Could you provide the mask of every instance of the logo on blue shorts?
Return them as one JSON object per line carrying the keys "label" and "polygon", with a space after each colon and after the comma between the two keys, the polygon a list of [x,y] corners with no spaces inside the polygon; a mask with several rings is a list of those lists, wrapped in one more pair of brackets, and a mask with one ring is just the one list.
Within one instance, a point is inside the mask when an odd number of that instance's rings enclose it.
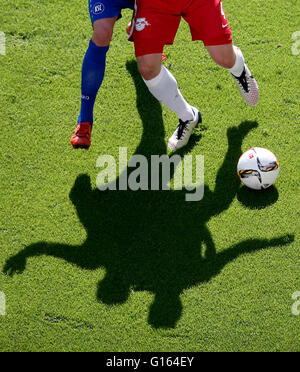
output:
{"label": "logo on blue shorts", "polygon": [[99,15],[99,14],[103,13],[103,12],[105,9],[105,7],[103,3],[96,3],[94,6],[93,10],[93,14],[95,15]]}

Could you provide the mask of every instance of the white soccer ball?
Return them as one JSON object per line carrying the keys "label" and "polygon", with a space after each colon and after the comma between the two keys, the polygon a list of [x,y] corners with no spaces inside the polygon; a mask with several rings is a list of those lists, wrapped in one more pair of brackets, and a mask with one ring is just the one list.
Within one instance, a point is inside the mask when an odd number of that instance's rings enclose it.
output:
{"label": "white soccer ball", "polygon": [[243,184],[252,189],[259,190],[265,189],[271,186],[276,180],[279,174],[279,163],[276,157],[272,152],[267,149],[258,147],[254,147],[243,153],[238,162],[237,169],[239,178],[240,178]]}

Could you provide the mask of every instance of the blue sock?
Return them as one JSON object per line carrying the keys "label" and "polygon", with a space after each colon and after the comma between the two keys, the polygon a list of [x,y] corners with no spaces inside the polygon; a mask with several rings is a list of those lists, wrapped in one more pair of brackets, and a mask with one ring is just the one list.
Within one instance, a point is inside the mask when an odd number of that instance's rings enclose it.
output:
{"label": "blue sock", "polygon": [[103,80],[105,71],[106,56],[109,46],[103,47],[99,47],[91,40],[85,56],[83,61],[82,72],[81,100],[81,109],[80,114],[78,118],[78,123],[83,122],[88,122],[93,123],[93,111],[96,97]]}

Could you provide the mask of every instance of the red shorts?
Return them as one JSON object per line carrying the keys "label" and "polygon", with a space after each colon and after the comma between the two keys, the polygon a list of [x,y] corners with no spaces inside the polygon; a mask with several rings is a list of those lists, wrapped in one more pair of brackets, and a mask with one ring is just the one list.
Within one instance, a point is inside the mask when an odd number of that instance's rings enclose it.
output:
{"label": "red shorts", "polygon": [[133,22],[132,32],[128,40],[134,41],[136,54],[137,57],[143,55],[163,52],[164,45],[173,44],[182,16],[189,25],[192,37],[192,40],[202,40],[205,46],[215,45],[232,44],[231,31],[226,16],[224,12],[221,0],[136,0]]}

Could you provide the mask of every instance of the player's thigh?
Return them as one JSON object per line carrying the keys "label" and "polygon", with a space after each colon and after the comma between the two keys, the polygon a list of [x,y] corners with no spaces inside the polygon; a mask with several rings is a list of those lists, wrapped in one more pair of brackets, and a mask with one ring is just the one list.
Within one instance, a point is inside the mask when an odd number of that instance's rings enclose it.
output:
{"label": "player's thigh", "polygon": [[185,10],[184,18],[189,24],[193,40],[202,40],[206,46],[232,44],[231,30],[221,0],[191,0],[189,7]]}
{"label": "player's thigh", "polygon": [[113,31],[114,25],[116,21],[121,15],[122,9],[129,7],[133,8],[132,7],[134,1],[128,0],[89,0],[89,10],[90,16],[94,31],[93,37],[93,41],[99,46],[106,46],[110,43]]}
{"label": "player's thigh", "polygon": [[132,0],[88,0],[89,7],[89,11],[92,24],[96,21],[100,19],[108,18],[121,17],[121,13],[123,9],[128,8],[133,9],[134,1]]}
{"label": "player's thigh", "polygon": [[163,0],[136,0],[136,7],[133,22],[132,33],[129,39],[134,41],[135,45],[136,55],[137,57],[145,55],[162,53],[164,45],[169,44],[173,44],[180,22],[180,14],[173,11],[179,0],[171,0],[167,1]]}

